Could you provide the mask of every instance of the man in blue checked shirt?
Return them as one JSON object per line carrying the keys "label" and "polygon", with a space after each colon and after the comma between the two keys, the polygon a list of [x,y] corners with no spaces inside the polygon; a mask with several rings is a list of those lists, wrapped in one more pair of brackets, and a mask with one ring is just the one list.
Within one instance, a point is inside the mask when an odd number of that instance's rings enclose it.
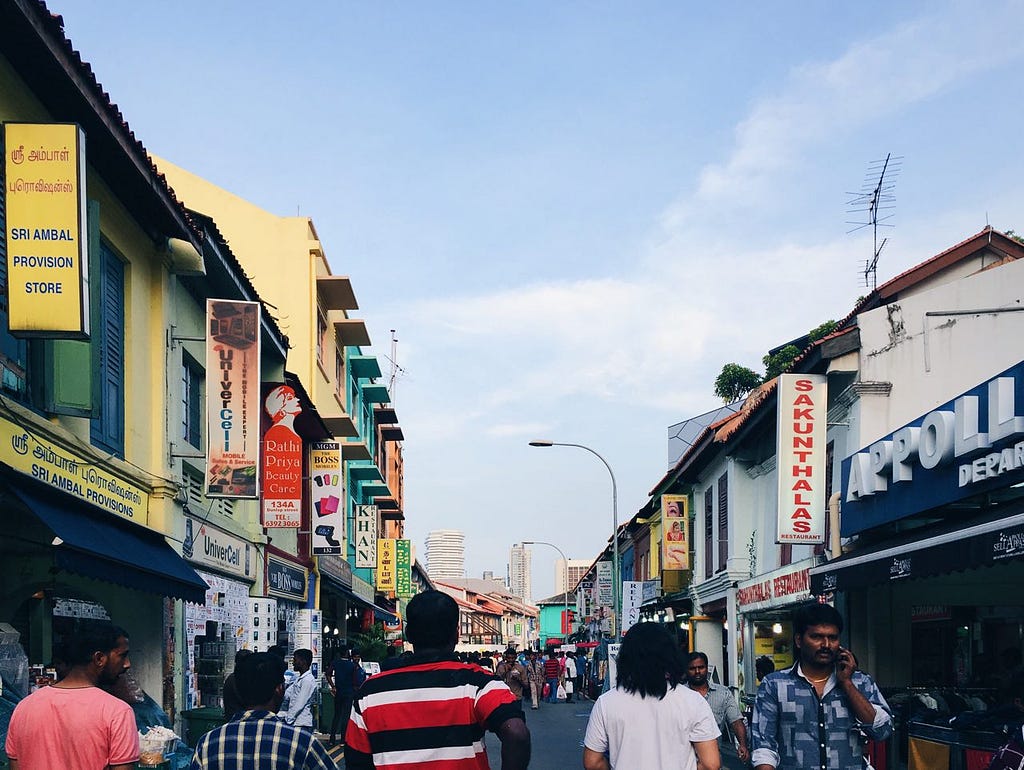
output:
{"label": "man in blue checked shirt", "polygon": [[755,770],[864,770],[862,733],[873,739],[884,740],[893,732],[891,711],[874,680],[867,674],[857,670],[854,656],[838,644],[843,625],[842,616],[830,605],[816,604],[799,609],[793,619],[798,659],[793,667],[767,675],[761,684],[756,697],[752,728],[752,760]]}
{"label": "man in blue checked shirt", "polygon": [[191,763],[191,770],[336,770],[336,766],[321,743],[315,738],[312,731],[288,724],[275,714],[283,699],[285,664],[281,657],[268,653],[256,653],[241,660],[235,669],[237,689],[245,709],[226,724],[207,733],[200,739]]}

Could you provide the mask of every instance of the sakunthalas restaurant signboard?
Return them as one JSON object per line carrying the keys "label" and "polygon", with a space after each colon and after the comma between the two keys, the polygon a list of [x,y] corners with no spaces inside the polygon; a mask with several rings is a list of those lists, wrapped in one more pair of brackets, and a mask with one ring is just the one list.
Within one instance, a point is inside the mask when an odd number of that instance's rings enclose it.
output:
{"label": "sakunthalas restaurant signboard", "polygon": [[871,528],[971,496],[1021,483],[1024,479],[1024,364],[1023,361],[875,442],[845,460],[842,467],[843,501],[842,536],[850,536]]}
{"label": "sakunthalas restaurant signboard", "polygon": [[242,498],[255,499],[259,494],[258,462],[260,417],[259,396],[260,348],[260,305],[256,302],[209,299],[207,305],[206,385],[207,389],[207,460],[206,493],[207,497]]}
{"label": "sakunthalas restaurant signboard", "polygon": [[779,376],[777,405],[778,427],[777,467],[778,471],[778,519],[777,542],[784,544],[815,544],[824,542],[826,464],[825,459],[827,424],[827,378],[823,375],[797,374],[784,374]]}
{"label": "sakunthalas restaurant signboard", "polygon": [[4,178],[8,313],[9,328],[11,335],[89,339],[88,239],[85,187],[85,135],[76,124],[5,123],[4,128]]}

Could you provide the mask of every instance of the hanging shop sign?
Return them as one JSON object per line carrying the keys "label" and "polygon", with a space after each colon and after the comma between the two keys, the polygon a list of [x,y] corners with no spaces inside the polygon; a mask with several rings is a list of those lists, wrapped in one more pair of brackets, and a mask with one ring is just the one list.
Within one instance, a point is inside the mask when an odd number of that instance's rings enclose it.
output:
{"label": "hanging shop sign", "polygon": [[397,539],[396,544],[396,563],[395,594],[400,598],[409,598],[413,595],[411,574],[412,560],[411,556],[412,552],[411,539]]}
{"label": "hanging shop sign", "polygon": [[662,594],[662,582],[660,578],[658,579],[644,581],[643,584],[642,603],[646,604],[659,598]]}
{"label": "hanging shop sign", "polygon": [[601,606],[610,607],[613,602],[613,566],[611,561],[601,561],[597,563],[597,603]]}
{"label": "hanging shop sign", "polygon": [[317,560],[318,566],[321,573],[332,578],[345,588],[351,588],[353,580],[352,567],[350,563],[341,557],[333,555],[322,555]]}
{"label": "hanging shop sign", "polygon": [[260,346],[260,303],[213,299],[207,301],[207,335],[206,358],[207,386],[207,458],[206,497],[254,499],[259,496],[258,466],[260,421],[259,396]]}
{"label": "hanging shop sign", "polygon": [[268,555],[267,559],[266,570],[268,589],[268,594],[305,603],[307,595],[307,573],[305,569]]}
{"label": "hanging shop sign", "polygon": [[663,495],[661,499],[663,536],[662,541],[662,568],[668,570],[684,570],[689,569],[688,514],[688,499],[686,495]]}
{"label": "hanging shop sign", "polygon": [[0,419],[0,461],[53,487],[107,511],[144,525],[148,524],[148,494],[142,488],[113,475],[79,455],[38,437],[34,434],[13,423]]}
{"label": "hanging shop sign", "polygon": [[185,516],[186,531],[182,551],[187,560],[227,573],[250,580],[255,579],[255,566],[252,552],[253,548],[252,543],[218,529],[195,518]]}
{"label": "hanging shop sign", "polygon": [[375,591],[373,585],[353,574],[352,581],[352,591],[354,595],[367,604],[373,604],[375,596]]}
{"label": "hanging shop sign", "polygon": [[815,544],[824,542],[825,522],[826,445],[827,423],[827,379],[825,375],[781,374],[778,380],[777,424],[778,510],[777,542],[784,544]]}
{"label": "hanging shop sign", "polygon": [[295,419],[302,411],[298,396],[293,388],[286,384],[264,383],[263,388],[263,406],[270,423],[263,435],[262,446],[262,475],[261,516],[262,526],[269,528],[299,528],[301,523],[303,454],[302,440],[295,429]]}
{"label": "hanging shop sign", "polygon": [[4,128],[4,178],[8,321],[10,334],[19,336],[89,339],[88,238],[85,186],[86,180],[85,135],[76,124],[5,123]]}
{"label": "hanging shop sign", "polygon": [[643,601],[643,581],[623,581],[622,586],[622,633],[626,633],[632,626],[640,620],[640,611]]}
{"label": "hanging shop sign", "polygon": [[345,537],[344,475],[342,469],[341,444],[337,441],[320,441],[311,443],[309,449],[310,499],[313,512],[312,531],[312,553],[318,555],[342,554],[342,541]]}
{"label": "hanging shop sign", "polygon": [[1024,479],[1024,364],[1023,361],[857,452],[843,462],[843,506],[842,535],[847,536],[964,498],[1021,483]]}
{"label": "hanging shop sign", "polygon": [[360,568],[369,568],[373,569],[377,567],[378,553],[377,555],[378,513],[377,506],[369,505],[356,506],[354,527],[355,567]]}
{"label": "hanging shop sign", "polygon": [[376,578],[376,587],[379,592],[394,592],[396,588],[396,541],[392,539],[377,539],[377,554],[378,558]]}
{"label": "hanging shop sign", "polygon": [[742,613],[788,605],[805,601],[811,597],[809,568],[814,565],[814,559],[783,567],[738,584],[736,592],[737,609]]}

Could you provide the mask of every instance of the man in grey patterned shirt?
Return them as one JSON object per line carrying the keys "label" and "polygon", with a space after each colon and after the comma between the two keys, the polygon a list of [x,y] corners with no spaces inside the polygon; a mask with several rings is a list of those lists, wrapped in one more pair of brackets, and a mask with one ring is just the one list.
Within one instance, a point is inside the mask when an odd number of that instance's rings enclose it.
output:
{"label": "man in grey patterned shirt", "polygon": [[753,750],[752,759],[756,770],[862,770],[864,766],[861,732],[876,740],[885,740],[893,732],[891,711],[873,679],[857,669],[854,656],[838,644],[843,625],[842,616],[830,605],[816,604],[801,608],[793,619],[798,660],[793,667],[767,675],[757,693],[751,734]]}
{"label": "man in grey patterned shirt", "polygon": [[687,672],[687,686],[705,698],[711,708],[720,731],[727,742],[730,728],[736,737],[738,758],[745,764],[749,758],[746,726],[738,707],[736,699],[727,687],[710,682],[708,678],[708,656],[702,652],[697,651],[689,653]]}

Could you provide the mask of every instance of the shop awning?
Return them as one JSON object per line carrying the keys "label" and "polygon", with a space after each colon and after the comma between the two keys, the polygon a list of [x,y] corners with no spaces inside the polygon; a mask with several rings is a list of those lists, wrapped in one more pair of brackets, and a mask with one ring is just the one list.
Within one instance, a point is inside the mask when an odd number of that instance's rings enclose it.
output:
{"label": "shop awning", "polygon": [[350,589],[346,587],[339,581],[329,574],[321,573],[321,577],[324,583],[328,585],[335,591],[348,599],[368,609],[372,609],[379,620],[390,623],[396,623],[398,620],[397,616],[392,611],[369,602],[356,594]]}
{"label": "shop awning", "polygon": [[1015,504],[1013,513],[1006,513],[998,518],[972,523],[955,522],[923,533],[909,533],[876,546],[853,552],[810,569],[811,593],[817,595],[860,588],[908,579],[935,576],[962,570],[1000,564],[1024,557],[1024,512]]}
{"label": "shop awning", "polygon": [[208,585],[168,544],[161,534],[106,513],[85,502],[59,492],[60,498],[42,488],[38,489],[8,479],[8,489],[55,535],[54,556],[57,566],[80,575],[117,584],[149,593],[178,598],[203,605]]}

